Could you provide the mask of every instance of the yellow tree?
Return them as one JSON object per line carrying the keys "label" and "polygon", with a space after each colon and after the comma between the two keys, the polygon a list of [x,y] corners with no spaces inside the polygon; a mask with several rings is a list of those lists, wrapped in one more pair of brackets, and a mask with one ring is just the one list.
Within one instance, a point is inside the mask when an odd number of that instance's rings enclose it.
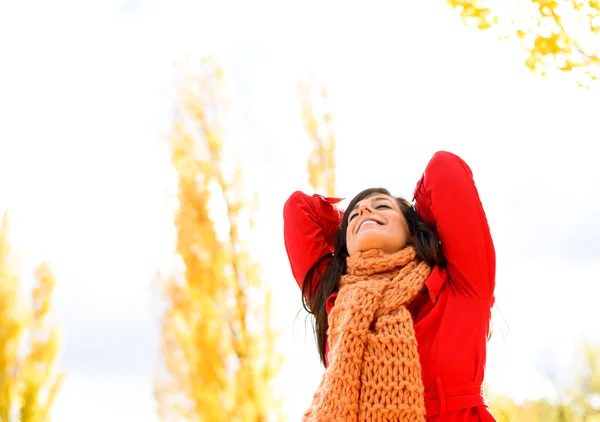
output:
{"label": "yellow tree", "polygon": [[308,161],[308,173],[310,186],[317,191],[321,191],[328,196],[334,196],[336,191],[335,162],[335,155],[336,141],[333,129],[333,117],[331,113],[327,87],[317,83],[309,78],[299,78],[297,85],[297,97],[301,110],[301,115],[304,128],[313,145]]}
{"label": "yellow tree", "polygon": [[587,342],[583,342],[580,352],[580,356],[577,360],[579,368],[577,368],[569,393],[572,407],[576,412],[586,420],[596,418],[600,418],[600,345],[595,345]]}
{"label": "yellow tree", "polygon": [[56,361],[58,357],[59,343],[57,328],[48,324],[47,319],[51,306],[51,299],[55,284],[55,278],[47,265],[43,264],[38,267],[35,273],[35,283],[32,290],[30,307],[22,306],[20,299],[20,280],[17,274],[16,262],[9,243],[9,229],[8,216],[5,212],[0,231],[0,422],[18,421],[23,422],[44,422],[50,420],[50,410],[62,382],[63,374],[56,371]]}
{"label": "yellow tree", "polygon": [[270,294],[261,280],[259,268],[248,251],[248,234],[254,229],[253,214],[256,207],[255,196],[247,195],[243,185],[241,168],[239,163],[232,175],[226,172],[224,146],[229,101],[222,67],[215,58],[202,59],[199,71],[188,72],[179,91],[173,132],[171,137],[172,163],[178,175],[178,193],[179,207],[174,218],[177,234],[177,253],[183,265],[183,275],[170,277],[165,284],[166,308],[162,322],[163,352],[166,374],[157,381],[156,394],[160,416],[163,421],[268,421],[278,416],[278,404],[271,392],[271,383],[281,363],[275,352],[276,335],[270,324]]}
{"label": "yellow tree", "polygon": [[598,397],[600,397],[600,347],[587,343],[583,343],[579,358],[574,360],[575,366],[571,372],[570,388],[566,389],[558,383],[552,373],[552,368],[547,368],[546,374],[555,387],[558,399],[552,401],[548,399],[529,400],[518,404],[505,395],[493,396],[490,402],[490,409],[499,422],[510,422],[514,421],[523,422],[533,421],[556,422],[600,422],[600,407],[598,403]]}
{"label": "yellow tree", "polygon": [[527,401],[519,405],[509,398],[504,396],[499,396],[490,400],[490,409],[498,422],[536,422],[540,421],[549,422],[587,422],[582,419],[577,418],[570,407],[561,403],[555,403],[549,400],[545,399]]}
{"label": "yellow tree", "polygon": [[575,72],[580,85],[587,84],[600,76],[600,0],[498,0],[494,1],[472,0],[447,0],[449,4],[459,10],[461,17],[466,24],[471,24],[483,30],[493,28],[502,37],[515,37],[520,39],[520,43],[527,54],[526,65],[537,74],[544,75],[553,69],[565,72]]}

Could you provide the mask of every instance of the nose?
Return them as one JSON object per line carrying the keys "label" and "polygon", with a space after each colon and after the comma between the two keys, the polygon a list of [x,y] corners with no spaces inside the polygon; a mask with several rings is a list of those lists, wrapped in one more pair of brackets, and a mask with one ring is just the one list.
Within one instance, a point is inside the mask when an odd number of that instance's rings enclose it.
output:
{"label": "nose", "polygon": [[368,213],[372,214],[373,212],[372,208],[366,203],[363,203],[359,205],[359,208],[358,212],[361,216],[366,213],[368,212]]}

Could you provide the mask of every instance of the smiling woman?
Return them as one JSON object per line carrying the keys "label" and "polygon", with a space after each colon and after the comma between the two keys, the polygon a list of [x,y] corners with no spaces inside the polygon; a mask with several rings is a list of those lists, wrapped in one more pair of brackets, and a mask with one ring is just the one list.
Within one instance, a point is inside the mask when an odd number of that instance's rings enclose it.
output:
{"label": "smiling woman", "polygon": [[462,159],[448,152],[438,152],[432,158],[415,190],[415,205],[380,188],[368,189],[355,196],[344,213],[333,205],[341,200],[294,192],[284,206],[284,240],[293,273],[302,290],[305,307],[314,317],[319,352],[326,369],[323,379],[303,420],[386,421],[494,421],[483,395],[483,381],[491,308],[494,301],[495,253],[488,225],[470,169]]}
{"label": "smiling woman", "polygon": [[348,251],[350,255],[372,249],[380,249],[387,253],[396,252],[406,245],[410,235],[409,230],[398,202],[388,194],[379,192],[375,189],[372,196],[368,196],[364,199],[357,202],[355,206],[350,211],[346,233]]}
{"label": "smiling woman", "polygon": [[[414,248],[419,259],[431,265],[444,265],[444,258],[440,242],[434,227],[424,222],[420,219],[414,206],[404,198],[393,197],[386,188],[371,188],[362,191],[352,199],[345,214],[332,205],[342,200],[335,198],[326,198],[316,194],[310,197],[299,191],[293,193],[286,203],[284,212],[286,249],[292,265],[292,271],[303,293],[304,308],[315,316],[317,343],[322,363],[326,366],[329,347],[326,334],[328,326],[327,317],[334,305],[340,279],[346,273],[347,265],[346,261],[349,256],[373,249],[381,250],[387,253],[394,253],[409,245]],[[370,226],[369,221],[375,221],[377,225]]]}

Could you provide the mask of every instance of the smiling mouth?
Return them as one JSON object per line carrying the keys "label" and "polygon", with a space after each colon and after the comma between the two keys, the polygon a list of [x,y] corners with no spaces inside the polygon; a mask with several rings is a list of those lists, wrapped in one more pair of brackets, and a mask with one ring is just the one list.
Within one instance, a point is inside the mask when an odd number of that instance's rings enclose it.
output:
{"label": "smiling mouth", "polygon": [[371,226],[384,225],[376,220],[368,219],[364,221],[363,221],[358,228],[357,232],[359,232],[363,227],[367,226]]}

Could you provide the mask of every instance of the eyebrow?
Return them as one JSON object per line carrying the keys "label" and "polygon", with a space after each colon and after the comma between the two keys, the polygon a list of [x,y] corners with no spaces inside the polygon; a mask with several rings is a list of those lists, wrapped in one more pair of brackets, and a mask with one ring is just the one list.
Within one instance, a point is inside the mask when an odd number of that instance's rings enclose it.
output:
{"label": "eyebrow", "polygon": [[[389,197],[385,196],[378,196],[369,198],[366,199],[370,199],[374,201],[382,200],[386,200],[390,202],[392,202],[392,201]],[[352,208],[351,212],[354,212],[356,208],[357,208],[359,204],[358,203]]]}

